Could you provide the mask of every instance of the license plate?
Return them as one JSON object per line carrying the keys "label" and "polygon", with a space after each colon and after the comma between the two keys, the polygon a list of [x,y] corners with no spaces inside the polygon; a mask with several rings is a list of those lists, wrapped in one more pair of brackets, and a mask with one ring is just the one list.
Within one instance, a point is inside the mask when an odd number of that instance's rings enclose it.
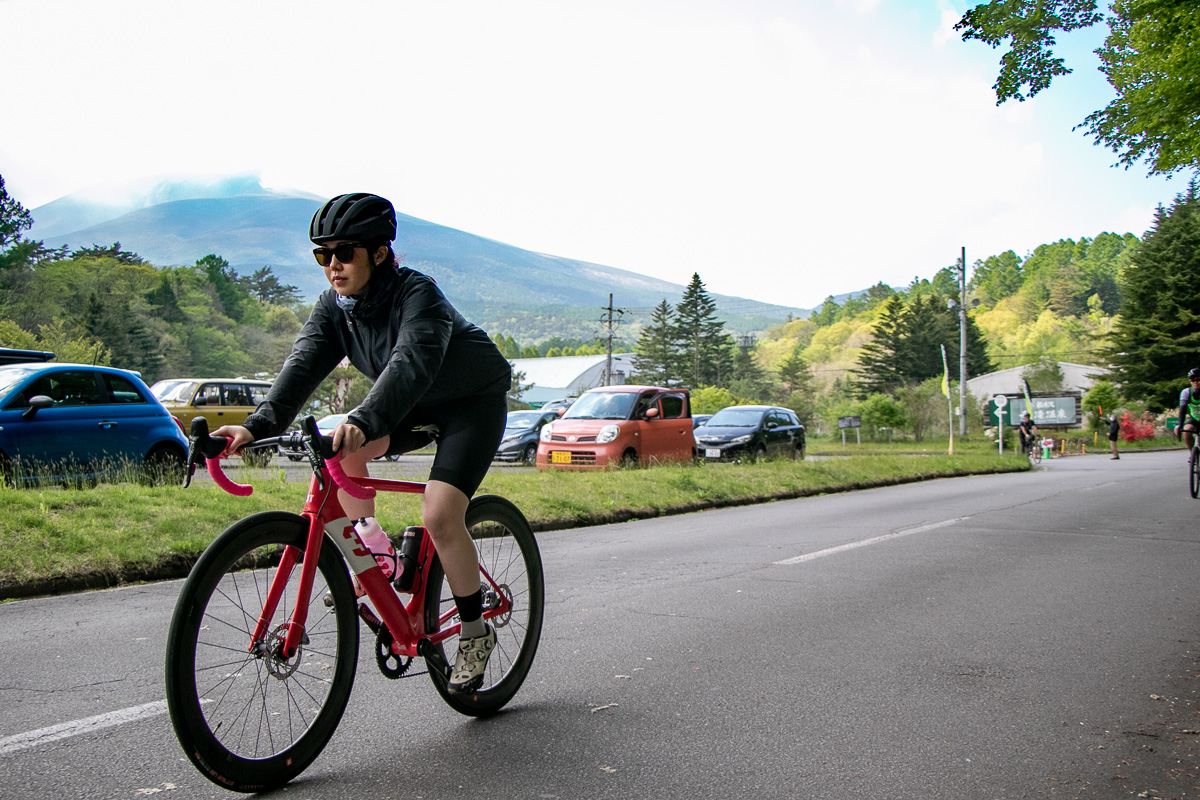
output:
{"label": "license plate", "polygon": [[705,451],[705,456],[709,458],[720,458],[722,451],[718,448],[707,448]]}
{"label": "license plate", "polygon": [[551,451],[551,463],[560,464],[558,463],[571,464],[571,453],[568,451]]}

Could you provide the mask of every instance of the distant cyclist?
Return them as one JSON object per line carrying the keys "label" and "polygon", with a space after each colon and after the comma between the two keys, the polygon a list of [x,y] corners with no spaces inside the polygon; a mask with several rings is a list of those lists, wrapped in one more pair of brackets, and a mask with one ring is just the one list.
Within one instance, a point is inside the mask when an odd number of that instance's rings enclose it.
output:
{"label": "distant cyclist", "polygon": [[[428,276],[400,266],[391,246],[396,236],[396,216],[391,202],[377,195],[359,193],[336,196],[318,209],[309,226],[314,255],[331,286],[318,299],[265,400],[242,426],[224,426],[213,433],[230,438],[231,453],[257,439],[280,434],[292,422],[320,382],[345,358],[375,382],[365,398],[332,432],[333,446],[340,449],[346,474],[365,477],[370,460],[428,446],[431,436],[417,429],[435,424],[440,432],[421,510],[423,521],[433,540],[455,600],[461,624],[459,649],[448,687],[451,692],[469,692],[479,685],[497,637],[482,617],[482,596],[476,551],[464,523],[468,502],[487,472],[504,432],[511,366],[485,332],[460,316]],[[395,568],[395,552],[374,518],[374,501],[357,499],[339,490],[340,503],[389,579]]]}
{"label": "distant cyclist", "polygon": [[1018,427],[1018,434],[1020,439],[1021,451],[1024,453],[1028,453],[1039,434],[1038,428],[1031,418],[1030,414],[1025,412]]}
{"label": "distant cyclist", "polygon": [[1193,368],[1188,373],[1189,386],[1183,389],[1180,396],[1178,424],[1176,428],[1177,438],[1183,438],[1189,453],[1193,447],[1195,434],[1200,431],[1200,368]]}

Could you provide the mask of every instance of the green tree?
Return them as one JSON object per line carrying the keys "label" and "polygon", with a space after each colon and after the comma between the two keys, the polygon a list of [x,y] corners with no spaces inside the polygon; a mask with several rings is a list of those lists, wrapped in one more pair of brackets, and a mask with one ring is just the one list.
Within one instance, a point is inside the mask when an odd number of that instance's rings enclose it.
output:
{"label": "green tree", "polygon": [[293,305],[300,301],[299,289],[295,286],[281,283],[270,267],[262,267],[248,277],[240,277],[236,279],[236,283],[261,302],[279,305]]}
{"label": "green tree", "polygon": [[863,436],[871,442],[881,438],[888,438],[886,433],[881,432],[880,428],[887,428],[894,431],[903,428],[906,423],[906,416],[902,405],[888,395],[880,393],[871,395],[859,402],[856,408],[856,415],[861,416],[861,424]]}
{"label": "green tree", "polygon": [[826,327],[830,325],[838,319],[841,308],[832,295],[827,298],[819,309],[812,314],[810,320],[820,327]]}
{"label": "green tree", "polygon": [[245,306],[250,294],[239,284],[237,274],[226,260],[214,254],[209,254],[197,261],[195,267],[207,277],[220,304],[224,314],[235,321],[241,321],[246,311]]}
{"label": "green tree", "polygon": [[862,398],[878,393],[891,393],[906,382],[896,355],[904,348],[903,338],[906,334],[905,305],[900,295],[893,295],[885,303],[880,317],[873,327],[871,340],[862,347],[854,377],[856,395]]}
{"label": "green tree", "polygon": [[633,367],[634,377],[637,381],[650,385],[668,386],[678,381],[679,375],[676,366],[678,359],[678,341],[673,309],[664,298],[652,313],[650,324],[644,327],[634,348]]}
{"label": "green tree", "polygon": [[804,348],[798,343],[780,365],[776,401],[779,405],[789,408],[796,412],[802,422],[807,424],[816,417],[817,403],[817,393],[811,369],[803,354]]}
{"label": "green tree", "polygon": [[684,381],[694,387],[720,384],[723,377],[728,376],[732,368],[732,359],[730,351],[732,340],[724,330],[724,323],[716,318],[716,304],[708,294],[698,274],[694,274],[675,310],[675,328],[681,356],[679,369]]}
{"label": "green tree", "polygon": [[8,194],[2,175],[0,175],[0,249],[5,249],[18,242],[23,231],[28,230],[33,224],[32,216],[17,200]]}
{"label": "green tree", "polygon": [[1105,21],[1110,31],[1099,54],[1101,69],[1118,96],[1107,106],[1088,115],[1081,125],[1098,143],[1111,149],[1126,168],[1144,160],[1150,174],[1168,175],[1184,169],[1200,170],[1200,131],[1195,123],[1200,116],[1200,95],[1195,88],[1200,79],[1200,56],[1195,45],[1200,39],[1200,18],[1194,3],[1175,0],[1113,0],[1106,11],[1098,10],[1097,0],[997,0],[971,8],[955,27],[965,40],[977,39],[995,48],[1009,42],[1009,50],[1002,56],[995,89],[998,105],[1010,99],[1022,101],[1047,88],[1055,77],[1072,72],[1053,52],[1056,32],[1078,30]]}
{"label": "green tree", "polygon": [[1144,400],[1150,410],[1156,412],[1176,406],[1179,390],[1189,369],[1200,365],[1200,296],[1195,289],[1200,282],[1200,186],[1193,180],[1187,190],[1176,198],[1170,209],[1158,208],[1153,225],[1132,262],[1121,274],[1122,311],[1109,338],[1114,382],[1122,386],[1122,395],[1129,400]]}
{"label": "green tree", "polygon": [[1103,427],[1102,422],[1102,415],[1109,415],[1115,412],[1119,406],[1118,390],[1110,380],[1097,380],[1085,394],[1082,400],[1083,412],[1091,430],[1099,430]]}

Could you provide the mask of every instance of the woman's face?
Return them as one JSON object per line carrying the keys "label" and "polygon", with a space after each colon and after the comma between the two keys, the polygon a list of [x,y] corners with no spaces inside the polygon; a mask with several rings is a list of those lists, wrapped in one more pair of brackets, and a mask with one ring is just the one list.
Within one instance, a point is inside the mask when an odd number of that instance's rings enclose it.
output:
{"label": "woman's face", "polygon": [[[353,258],[347,262],[342,262],[335,256],[331,256],[330,263],[323,268],[327,279],[338,294],[344,296],[361,294],[365,289],[371,276],[372,268],[370,261],[372,255],[365,246],[356,246],[353,251]],[[332,249],[341,244],[342,240],[323,243],[323,246]],[[381,257],[378,250],[374,255],[377,261]],[[386,248],[378,248],[385,253]]]}

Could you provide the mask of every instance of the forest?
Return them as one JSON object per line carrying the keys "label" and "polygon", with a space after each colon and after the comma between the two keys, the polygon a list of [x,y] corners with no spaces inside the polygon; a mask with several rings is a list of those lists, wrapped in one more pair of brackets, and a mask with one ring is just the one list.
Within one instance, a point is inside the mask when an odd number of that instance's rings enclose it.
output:
{"label": "forest", "polygon": [[[692,386],[695,414],[742,402],[769,402],[793,408],[814,432],[828,431],[840,416],[861,415],[866,436],[887,428],[919,439],[947,428],[941,345],[945,345],[950,377],[958,379],[960,263],[897,289],[880,283],[838,305],[831,296],[809,319],[792,319],[749,336],[728,333],[697,273],[678,304],[638,310],[641,321],[625,325],[614,349],[635,352],[636,380]],[[1104,387],[1131,409],[1157,412],[1170,407],[1200,344],[1200,311],[1189,290],[1200,276],[1200,220],[1195,183],[1168,208],[1161,208],[1147,237],[1106,232],[1044,244],[1023,255],[1010,250],[966,265],[968,375],[1024,365],[1035,390],[1057,389],[1058,362],[1113,367],[1117,385]],[[110,364],[138,371],[148,383],[165,377],[274,375],[309,311],[292,286],[283,285],[267,268],[243,277],[216,253],[185,267],[155,267],[117,243],[77,250],[50,250],[20,235],[30,226],[28,212],[6,192],[0,176],[0,346],[55,351],[58,360]],[[538,341],[518,341],[501,324],[488,331],[509,359],[604,353],[606,341],[550,333]],[[338,370],[314,398],[321,411],[352,404],[370,388],[366,378],[350,368]],[[982,412],[969,415],[973,430],[982,425]]]}

